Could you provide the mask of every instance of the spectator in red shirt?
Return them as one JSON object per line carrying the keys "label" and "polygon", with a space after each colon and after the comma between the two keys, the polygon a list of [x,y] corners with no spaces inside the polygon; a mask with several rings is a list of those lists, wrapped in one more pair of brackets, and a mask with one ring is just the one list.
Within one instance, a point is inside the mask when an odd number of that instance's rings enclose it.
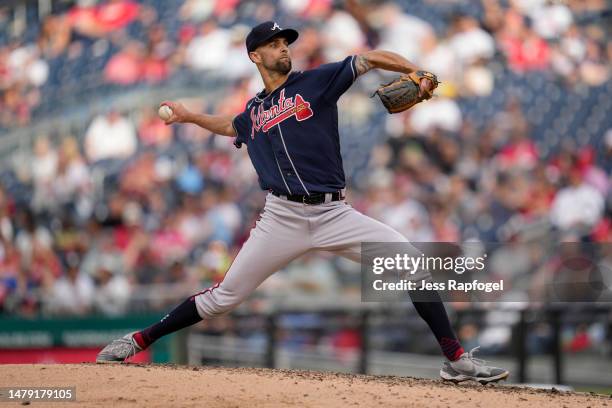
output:
{"label": "spectator in red shirt", "polygon": [[69,22],[76,30],[85,35],[93,37],[100,37],[124,27],[133,21],[139,15],[139,4],[130,0],[109,0],[105,3],[91,7],[75,7],[71,9],[68,15]]}
{"label": "spectator in red shirt", "polygon": [[104,69],[104,76],[106,81],[112,83],[120,85],[128,85],[133,84],[141,80],[144,76],[144,54],[142,45],[134,40],[125,45],[122,50],[111,58]]}
{"label": "spectator in red shirt", "polygon": [[105,31],[109,32],[121,29],[133,21],[138,16],[139,10],[139,6],[136,2],[129,0],[108,0],[107,2],[96,7],[96,20]]}
{"label": "spectator in red shirt", "polygon": [[550,58],[550,49],[548,43],[541,38],[530,28],[526,26],[524,16],[518,13],[514,10],[510,9],[505,14],[503,26],[499,32],[498,37],[498,41],[502,50],[505,53],[509,67],[518,72],[522,72],[530,70],[540,70],[545,69],[549,66]]}
{"label": "spectator in red shirt", "polygon": [[500,152],[497,156],[501,168],[506,169],[514,168],[533,169],[537,163],[539,158],[539,154],[535,143],[531,140],[522,131],[516,130],[512,132],[510,141],[506,146],[502,148]]}
{"label": "spectator in red shirt", "polygon": [[172,140],[172,128],[164,124],[153,110],[148,108],[146,108],[141,111],[142,116],[138,128],[138,135],[141,141],[144,146],[151,146],[151,145],[163,147],[168,145]]}
{"label": "spectator in red shirt", "polygon": [[143,63],[143,79],[150,83],[158,83],[168,78],[170,72],[169,60],[174,51],[175,47],[167,38],[165,29],[162,24],[157,24],[149,29],[146,51]]}

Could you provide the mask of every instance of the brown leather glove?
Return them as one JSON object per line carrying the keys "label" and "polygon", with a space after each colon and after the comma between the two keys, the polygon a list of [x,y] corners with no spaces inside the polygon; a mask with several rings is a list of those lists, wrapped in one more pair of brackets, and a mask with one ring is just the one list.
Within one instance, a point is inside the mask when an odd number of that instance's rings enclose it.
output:
{"label": "brown leather glove", "polygon": [[439,82],[434,74],[426,71],[416,71],[409,74],[400,76],[400,77],[386,84],[381,85],[372,96],[378,95],[381,101],[389,113],[396,113],[404,111],[425,100],[430,99],[433,95],[433,90],[438,86]]}

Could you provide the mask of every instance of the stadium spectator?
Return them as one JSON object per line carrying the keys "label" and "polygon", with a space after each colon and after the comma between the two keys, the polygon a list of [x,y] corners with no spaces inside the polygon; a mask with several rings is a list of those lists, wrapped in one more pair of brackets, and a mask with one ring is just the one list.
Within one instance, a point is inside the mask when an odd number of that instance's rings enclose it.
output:
{"label": "stadium spectator", "polygon": [[435,32],[429,23],[418,17],[405,13],[400,6],[393,2],[387,2],[375,11],[376,28],[380,31],[380,42],[376,48],[387,49],[396,52],[408,59],[412,61],[419,62],[422,56],[424,44],[428,44],[432,43],[435,37]]}
{"label": "stadium spectator", "polygon": [[433,234],[430,223],[428,211],[419,201],[405,196],[400,189],[394,189],[389,194],[391,201],[385,202],[381,207],[372,213],[384,223],[390,226],[403,235],[410,241],[419,242],[430,242],[433,238]]}
{"label": "stadium spectator", "polygon": [[36,223],[35,215],[28,209],[20,209],[16,214],[16,227],[15,244],[20,254],[22,260],[22,264],[27,270],[31,266],[35,248],[51,248],[53,241],[52,236],[48,228],[40,223]]}
{"label": "stadium spectator", "polygon": [[210,18],[214,10],[215,6],[215,0],[186,0],[182,5],[179,10],[179,15],[182,20],[189,20],[197,23],[202,22]]}
{"label": "stadium spectator", "polygon": [[223,69],[231,43],[230,41],[231,37],[228,30],[218,27],[214,20],[209,20],[201,25],[199,34],[192,39],[186,50],[186,64],[190,67],[197,70],[208,70]]}
{"label": "stadium spectator", "polygon": [[460,60],[452,48],[449,39],[446,37],[437,38],[432,36],[431,41],[422,44],[423,48],[422,66],[425,68],[435,72],[439,79],[445,83],[451,81],[455,83],[459,82],[459,78],[461,73],[458,67],[460,67]]}
{"label": "stadium spectator", "polygon": [[24,126],[30,122],[31,110],[37,101],[38,97],[35,91],[28,90],[23,83],[15,82],[8,86],[2,96],[0,103],[0,123],[3,127],[10,128]]}
{"label": "stadium spectator", "polygon": [[37,45],[43,57],[50,59],[53,59],[63,54],[67,49],[71,40],[71,32],[70,25],[67,23],[65,15],[47,15],[44,19],[41,25],[40,32],[37,41]]}
{"label": "stadium spectator", "polygon": [[141,115],[138,126],[138,136],[140,141],[143,146],[156,146],[162,148],[167,146],[173,141],[173,135],[171,127],[165,126],[159,118],[154,110],[148,107],[144,107],[140,112]]}
{"label": "stadium spectator", "polygon": [[610,67],[609,63],[606,63],[602,48],[595,40],[589,40],[586,45],[586,55],[580,65],[579,70],[582,81],[591,86],[598,86],[608,82],[610,75]]}
{"label": "stadium spectator", "polygon": [[248,33],[248,27],[241,25],[233,27],[230,34],[230,39],[231,43],[228,50],[224,71],[229,79],[238,79],[251,76],[256,73],[256,66],[247,58],[245,58],[244,44],[246,36]]}
{"label": "stadium spectator", "polygon": [[340,9],[331,9],[325,21],[321,31],[322,35],[323,49],[324,55],[327,61],[336,61],[344,59],[347,56],[358,52],[366,45],[366,39],[354,17],[347,12]]}
{"label": "stadium spectator", "polygon": [[336,271],[333,267],[329,259],[313,254],[307,254],[289,265],[286,269],[285,273],[288,285],[286,295],[313,294],[335,296],[341,289],[339,280]]}
{"label": "stadium spectator", "polygon": [[411,109],[410,116],[410,127],[415,131],[424,135],[436,129],[440,129],[451,132],[456,132],[460,130],[462,123],[462,113],[457,103],[451,98],[440,97],[429,101],[429,104],[420,104]]}
{"label": "stadium spectator", "polygon": [[243,111],[247,103],[251,98],[250,80],[246,79],[241,81],[237,81],[235,86],[231,93],[227,97],[222,100],[217,109],[219,114],[233,114],[235,115]]}
{"label": "stadium spectator", "polygon": [[58,257],[50,247],[34,239],[32,248],[30,262],[25,274],[27,282],[26,284],[28,288],[32,288],[36,287],[48,291],[53,285],[56,279],[60,277],[63,273],[63,268]]}
{"label": "stadium spectator", "polygon": [[573,22],[573,17],[571,12],[566,4],[560,3],[549,2],[547,3],[535,8],[529,15],[534,23],[534,29],[538,35],[545,39],[549,40],[557,38],[565,32]]}
{"label": "stadium spectator", "polygon": [[171,71],[171,67],[169,62],[170,58],[174,51],[174,46],[167,38],[166,30],[163,25],[157,24],[150,28],[147,35],[148,39],[144,59],[142,63],[142,76],[144,80],[150,83],[157,83],[166,80],[169,76]]}
{"label": "stadium spectator", "polygon": [[479,60],[488,59],[494,56],[495,48],[495,44],[491,35],[481,28],[477,20],[469,16],[461,15],[456,17],[451,29],[453,32],[449,40],[451,50],[454,55],[456,55],[460,62],[466,65],[473,63]]}
{"label": "stadium spectator", "polygon": [[6,61],[8,70],[12,81],[19,82],[32,85],[36,87],[43,85],[47,80],[49,68],[47,62],[40,57],[38,49],[34,44],[23,44],[15,43]]}
{"label": "stadium spectator", "polygon": [[53,190],[52,197],[60,204],[67,204],[72,200],[83,194],[89,193],[93,189],[91,175],[90,171],[80,153],[77,140],[70,136],[63,139],[61,144],[58,162],[57,173],[53,181]]}
{"label": "stadium spectator", "polygon": [[494,91],[495,83],[494,73],[485,64],[479,63],[475,63],[466,68],[463,78],[463,91],[468,95],[478,97],[486,97],[491,95]]}
{"label": "stadium spectator", "polygon": [[225,242],[227,246],[233,242],[239,227],[242,220],[240,210],[235,200],[236,198],[230,189],[226,188],[214,195],[208,195],[213,201],[212,205],[208,203],[202,204],[209,207],[204,219],[204,224],[209,226],[211,232],[210,239]]}
{"label": "stadium spectator", "polygon": [[90,313],[95,293],[95,288],[94,283],[90,276],[79,271],[78,259],[70,259],[69,264],[66,270],[66,274],[57,279],[54,283],[46,299],[46,309],[49,313],[67,315],[84,315]]}
{"label": "stadium spectator", "polygon": [[74,29],[80,33],[92,37],[101,37],[123,28],[136,19],[139,13],[140,7],[138,3],[130,0],[108,0],[100,4],[92,6],[76,6],[68,12],[68,20]]}
{"label": "stadium spectator", "polygon": [[319,34],[318,30],[312,26],[306,26],[300,33],[300,41],[295,44],[295,51],[292,56],[292,63],[294,62],[297,69],[312,69],[324,63],[324,57],[322,54],[323,47],[322,42],[323,40]]}
{"label": "stadium spectator", "polygon": [[112,255],[105,255],[100,261],[97,269],[95,273],[96,285],[96,290],[94,293],[93,302],[95,309],[106,315],[114,316],[123,314],[127,309],[131,291],[129,282],[116,262],[108,258]]}
{"label": "stadium spectator", "polygon": [[47,137],[42,136],[36,139],[34,150],[34,159],[31,163],[31,169],[33,182],[34,192],[33,204],[34,208],[39,209],[51,205],[53,198],[52,194],[53,184],[57,174],[58,166],[58,156],[57,152]]}
{"label": "stadium spectator", "polygon": [[534,142],[524,134],[525,130],[520,128],[516,128],[511,131],[509,143],[507,144],[501,149],[496,158],[501,169],[505,170],[512,169],[533,169],[536,165],[540,156]]}
{"label": "stadium spectator", "polygon": [[123,116],[116,110],[111,110],[105,115],[100,115],[94,118],[86,132],[85,137],[85,150],[87,158],[90,163],[95,163],[107,159],[124,159],[132,155],[136,152],[137,144],[137,139],[135,130],[131,121]]}
{"label": "stadium spectator", "polygon": [[12,240],[14,236],[14,229],[12,221],[14,210],[14,204],[12,200],[3,187],[0,184],[0,239],[8,241]]}
{"label": "stadium spectator", "polygon": [[586,39],[583,33],[576,25],[572,25],[567,31],[560,41],[561,51],[566,55],[574,62],[580,62],[584,57],[586,53]]}
{"label": "stadium spectator", "polygon": [[187,162],[180,172],[177,173],[176,180],[177,187],[182,193],[195,195],[201,193],[204,187],[205,183],[202,173],[198,167],[194,164],[192,159],[188,158]]}
{"label": "stadium spectator", "polygon": [[532,70],[543,70],[549,67],[550,55],[550,46],[532,30],[529,28],[523,27],[518,36],[505,38],[502,42],[502,48],[506,55],[510,67],[518,72],[522,72]]}
{"label": "stadium spectator", "polygon": [[0,311],[5,311],[5,304],[10,301],[11,297],[15,296],[20,282],[21,270],[21,258],[20,253],[11,240],[3,237],[0,240]]}
{"label": "stadium spectator", "polygon": [[[121,51],[113,56],[108,62],[104,70],[104,76],[106,81],[112,83],[120,85],[128,85],[133,84],[145,78],[145,55],[143,45],[135,41],[131,41],[126,44]],[[153,65],[148,67],[151,71],[148,75],[159,75],[160,73],[153,72]]]}
{"label": "stadium spectator", "polygon": [[178,213],[163,219],[159,229],[155,232],[151,238],[150,247],[155,260],[161,265],[170,265],[173,260],[184,258],[188,253],[191,248],[191,245],[183,230],[180,229]]}
{"label": "stadium spectator", "polygon": [[208,246],[205,252],[204,252],[199,260],[201,278],[209,282],[215,283],[220,282],[223,278],[227,269],[231,263],[231,259],[229,255],[227,246],[222,242],[216,241],[212,241]]}
{"label": "stadium spectator", "polygon": [[600,220],[603,214],[604,206],[604,201],[603,197],[599,191],[593,187],[585,183],[580,169],[572,168],[569,173],[567,186],[559,190],[553,201],[550,215],[552,223],[563,231],[578,233],[581,236],[586,236],[591,230]]}

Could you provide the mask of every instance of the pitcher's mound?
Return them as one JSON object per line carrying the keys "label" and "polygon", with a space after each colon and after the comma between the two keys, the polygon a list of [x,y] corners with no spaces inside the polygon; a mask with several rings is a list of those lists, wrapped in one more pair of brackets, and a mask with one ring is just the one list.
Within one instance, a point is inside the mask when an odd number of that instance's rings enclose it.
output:
{"label": "pitcher's mound", "polygon": [[[586,394],[524,389],[502,385],[461,384],[455,385],[437,381],[398,377],[384,377],[286,370],[168,366],[162,365],[105,365],[83,364],[79,365],[0,365],[0,387],[45,387],[76,386],[77,406],[119,407],[127,406],[166,407],[172,406],[191,407],[343,407],[350,406],[373,407],[523,407],[527,408],[562,407],[612,407],[612,398]],[[58,403],[48,403],[47,406],[57,407]]]}

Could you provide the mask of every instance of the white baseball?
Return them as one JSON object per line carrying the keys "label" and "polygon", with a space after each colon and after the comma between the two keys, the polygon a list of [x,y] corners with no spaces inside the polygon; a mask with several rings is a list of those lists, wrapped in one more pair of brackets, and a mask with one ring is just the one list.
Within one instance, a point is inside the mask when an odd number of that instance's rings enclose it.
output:
{"label": "white baseball", "polygon": [[162,120],[167,121],[173,114],[173,112],[171,108],[165,105],[163,105],[159,107],[158,114],[159,116]]}

